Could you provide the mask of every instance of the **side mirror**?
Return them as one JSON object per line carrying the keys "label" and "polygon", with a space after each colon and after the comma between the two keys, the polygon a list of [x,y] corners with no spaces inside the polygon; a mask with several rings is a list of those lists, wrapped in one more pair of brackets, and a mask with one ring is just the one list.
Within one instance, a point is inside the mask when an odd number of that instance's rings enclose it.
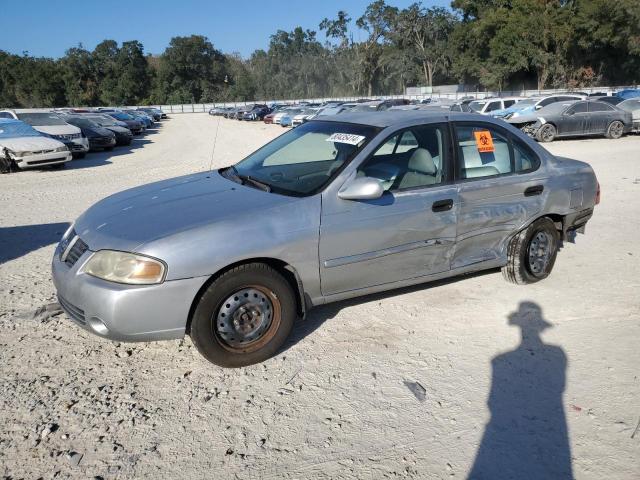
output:
{"label": "side mirror", "polygon": [[543,108],[542,107],[541,105],[536,105],[535,108],[535,110],[539,110]]}
{"label": "side mirror", "polygon": [[380,198],[383,194],[384,190],[380,180],[369,177],[361,177],[355,179],[338,192],[338,197],[345,200],[368,200]]}

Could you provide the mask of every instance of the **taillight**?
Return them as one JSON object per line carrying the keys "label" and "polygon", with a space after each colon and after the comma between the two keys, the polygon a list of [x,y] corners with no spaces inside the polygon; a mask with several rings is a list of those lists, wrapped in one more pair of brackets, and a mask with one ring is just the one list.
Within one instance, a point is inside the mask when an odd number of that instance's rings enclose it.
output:
{"label": "taillight", "polygon": [[598,205],[600,203],[601,195],[601,190],[599,182],[597,182],[597,187],[595,200],[595,204]]}

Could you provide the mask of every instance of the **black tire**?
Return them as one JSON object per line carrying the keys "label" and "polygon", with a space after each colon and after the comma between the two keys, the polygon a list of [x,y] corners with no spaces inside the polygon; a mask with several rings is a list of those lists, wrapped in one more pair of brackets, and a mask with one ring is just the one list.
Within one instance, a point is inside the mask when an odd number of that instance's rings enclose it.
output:
{"label": "black tire", "polygon": [[621,138],[624,132],[624,124],[620,121],[614,120],[616,121],[611,122],[608,127],[606,131],[605,136],[610,139],[616,139]]}
{"label": "black tire", "polygon": [[536,134],[535,138],[540,142],[546,143],[551,142],[555,139],[557,132],[556,127],[551,124],[545,124],[539,128]]}
{"label": "black tire", "polygon": [[[509,282],[522,285],[537,282],[549,276],[553,268],[560,245],[560,235],[553,221],[547,217],[536,220],[528,227],[516,234],[509,243],[507,253],[507,264],[502,269],[503,276]],[[540,259],[536,257],[537,263],[531,259],[531,249],[536,247],[544,236],[548,238],[549,248],[549,254],[542,269]],[[533,252],[534,258],[537,252]]]}
{"label": "black tire", "polygon": [[[279,273],[268,265],[259,263],[252,263],[236,267],[226,272],[216,279],[202,294],[195,309],[191,324],[190,336],[198,351],[209,361],[222,367],[243,367],[264,361],[276,354],[289,335],[297,315],[295,295],[287,280]],[[247,289],[259,289],[268,299],[272,314],[268,325],[260,336],[246,344],[235,345],[228,342],[235,338],[222,338],[231,334],[219,331],[218,325],[219,315],[224,316],[224,302],[239,292]]]}

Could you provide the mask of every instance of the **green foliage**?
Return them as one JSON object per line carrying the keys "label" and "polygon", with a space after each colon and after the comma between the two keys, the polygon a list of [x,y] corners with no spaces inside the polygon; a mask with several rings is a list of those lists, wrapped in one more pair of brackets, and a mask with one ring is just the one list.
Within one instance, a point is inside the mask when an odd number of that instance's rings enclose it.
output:
{"label": "green foliage", "polygon": [[334,19],[324,18],[318,26],[328,39],[324,45],[318,40],[316,32],[298,27],[290,31],[277,30],[271,37],[268,48],[254,51],[246,60],[235,54],[222,54],[205,36],[174,37],[160,56],[145,55],[143,45],[134,40],[119,44],[113,40],[104,40],[91,52],[79,45],[57,60],[0,52],[0,107],[36,107],[192,103],[385,94],[402,92],[406,86],[457,82],[494,89],[505,89],[536,85],[540,89],[551,87],[580,87],[601,84],[637,84],[640,80],[640,0],[452,0],[452,9],[424,6],[420,1],[401,10],[380,0],[374,0],[354,21],[348,12],[340,10]]}

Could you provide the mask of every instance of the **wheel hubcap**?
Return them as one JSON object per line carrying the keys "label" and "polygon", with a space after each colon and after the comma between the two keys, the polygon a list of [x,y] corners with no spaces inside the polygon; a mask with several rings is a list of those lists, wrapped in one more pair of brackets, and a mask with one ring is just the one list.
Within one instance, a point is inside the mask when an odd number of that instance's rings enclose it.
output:
{"label": "wheel hubcap", "polygon": [[552,249],[552,240],[550,235],[545,232],[538,232],[531,240],[528,251],[528,259],[531,272],[536,275],[543,274],[546,270],[550,260]]}
{"label": "wheel hubcap", "polygon": [[257,341],[261,339],[272,323],[274,316],[274,305],[269,295],[258,288],[248,287],[237,291],[223,301],[216,318],[216,331],[221,339],[231,347],[242,347]]}
{"label": "wheel hubcap", "polygon": [[622,124],[618,123],[614,123],[612,126],[612,132],[614,136],[620,136],[622,132]]}

